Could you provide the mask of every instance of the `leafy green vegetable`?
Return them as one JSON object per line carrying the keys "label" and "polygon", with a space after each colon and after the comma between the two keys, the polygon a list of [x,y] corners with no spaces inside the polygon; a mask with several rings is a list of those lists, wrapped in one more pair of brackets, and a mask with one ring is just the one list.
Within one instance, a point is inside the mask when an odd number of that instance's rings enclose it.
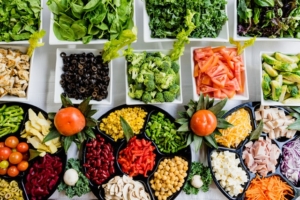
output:
{"label": "leafy green vegetable", "polygon": [[122,31],[128,29],[132,29],[133,25],[133,0],[122,0],[118,1],[112,0],[91,0],[87,1],[77,0],[48,0],[47,3],[49,9],[54,15],[53,31],[58,40],[76,41],[81,40],[85,44],[89,43],[93,39],[107,39],[111,40],[116,39],[120,39]]}
{"label": "leafy green vegetable", "polygon": [[150,20],[149,23],[149,27],[151,31],[151,38],[174,38],[184,29],[186,31],[187,27],[184,22],[187,14],[187,9],[196,14],[193,17],[193,22],[196,27],[189,35],[189,37],[194,38],[202,38],[207,37],[216,38],[219,34],[223,26],[228,19],[225,12],[225,6],[228,2],[225,0],[207,0],[203,1],[181,0],[160,0],[162,1],[154,0],[146,0],[146,10]]}
{"label": "leafy green vegetable", "polygon": [[[183,189],[186,194],[194,194],[194,195],[198,194],[198,193],[200,189],[204,192],[207,192],[209,189],[209,187],[212,182],[212,176],[209,167],[204,166],[202,163],[196,162],[192,162],[191,171],[187,179],[187,181]],[[195,175],[200,175],[203,183],[203,186],[199,189],[192,186],[190,182],[192,178]]]}
{"label": "leafy green vegetable", "polygon": [[40,22],[41,0],[12,0],[10,1],[6,0],[4,1],[0,1],[0,41],[7,41],[5,42],[24,40],[28,40],[33,33],[39,30],[41,20]]}
{"label": "leafy green vegetable", "polygon": [[256,38],[256,37],[251,38],[245,41],[244,42],[242,46],[242,43],[239,41],[234,41],[232,37],[230,37],[230,41],[229,42],[237,47],[237,51],[238,55],[242,54],[245,48],[249,47],[250,46],[254,45]]}
{"label": "leafy green vegetable", "polygon": [[72,197],[77,196],[79,197],[89,192],[90,192],[89,183],[89,181],[82,172],[82,167],[81,169],[80,161],[76,159],[72,158],[71,158],[67,160],[66,170],[67,170],[72,168],[78,172],[79,178],[75,186],[70,186],[66,185],[63,181],[58,185],[58,191],[65,191],[67,196],[70,198],[74,198]]}
{"label": "leafy green vegetable", "polygon": [[298,25],[300,20],[300,4],[299,0],[287,0],[283,2],[282,0],[256,0],[252,1],[246,0],[237,0],[237,12],[238,22],[237,31],[240,36],[260,37],[279,38],[300,38],[300,29]]}

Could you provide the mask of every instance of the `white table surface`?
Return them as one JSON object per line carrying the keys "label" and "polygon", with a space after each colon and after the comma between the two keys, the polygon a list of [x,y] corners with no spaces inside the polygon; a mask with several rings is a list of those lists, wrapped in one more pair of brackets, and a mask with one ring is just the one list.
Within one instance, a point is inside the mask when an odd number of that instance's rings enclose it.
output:
{"label": "white table surface", "polygon": [[[54,80],[56,55],[55,57],[56,48],[98,48],[103,48],[103,45],[89,45],[65,46],[67,45],[53,46],[49,46],[49,34],[50,12],[46,5],[46,1],[44,1],[43,18],[43,27],[47,32],[46,36],[42,39],[46,44],[42,47],[36,49],[31,78],[28,104],[29,103],[41,108],[48,112],[55,112],[60,108],[61,104],[54,104]],[[267,42],[258,42],[252,47],[246,49],[246,60],[248,77],[249,95],[249,101],[260,101],[259,66],[260,59],[259,56],[260,51],[277,51],[288,52],[292,50],[300,52],[299,43]],[[187,104],[192,97],[192,87],[190,55],[190,48],[193,46],[209,46],[227,45],[230,43],[202,42],[192,42],[186,46],[184,54],[181,58],[183,94],[183,104],[177,105],[162,105],[158,106],[169,112],[172,116],[176,117],[178,111],[183,111],[183,105]],[[124,64],[125,60],[122,58],[118,58],[113,61],[113,76],[112,80],[113,88],[112,92],[113,96],[113,100],[111,105],[95,105],[92,107],[99,110],[94,117],[97,118],[112,108],[125,103],[125,73]],[[135,0],[136,12],[136,19],[138,30],[138,41],[132,45],[134,49],[172,49],[172,42],[160,43],[144,43],[143,38],[143,26],[142,11],[143,1]],[[214,184],[212,184],[209,191],[205,193],[201,192],[197,195],[187,195],[183,192],[175,199],[179,200],[190,200],[194,199],[215,200],[222,200],[227,198],[223,195]],[[230,36],[232,36],[233,30],[233,0],[228,0],[229,30]],[[192,145],[192,160],[207,163],[206,158],[206,151],[203,149],[200,154],[194,150]],[[236,101],[230,100],[225,107],[227,110],[246,101]],[[68,153],[68,157],[77,157],[77,152],[75,145],[72,145]],[[50,199],[68,199],[63,193],[55,192]],[[92,193],[73,199],[97,199]]]}

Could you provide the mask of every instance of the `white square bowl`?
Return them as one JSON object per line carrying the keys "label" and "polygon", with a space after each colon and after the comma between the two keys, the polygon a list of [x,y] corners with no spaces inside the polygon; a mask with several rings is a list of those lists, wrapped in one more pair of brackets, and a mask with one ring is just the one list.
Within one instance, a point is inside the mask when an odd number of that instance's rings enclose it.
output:
{"label": "white square bowl", "polygon": [[[237,0],[234,0],[234,20],[233,29],[234,27],[233,34],[233,39],[236,41],[245,41],[250,39],[254,37],[240,36],[239,36],[237,32],[238,22],[237,4]],[[274,42],[300,42],[300,39],[294,38],[276,38],[260,37],[256,37],[256,40],[254,41]]]}
{"label": "white square bowl", "polygon": [[[21,40],[19,41],[9,41],[11,42],[0,41],[0,44],[13,45],[28,44],[29,44],[29,40]],[[43,0],[41,0],[41,6],[42,8],[40,12],[40,22],[39,31],[42,30],[43,15],[42,15],[44,7],[43,9]],[[39,43],[42,43],[43,39],[42,41],[42,37],[39,41]]]}
{"label": "white square bowl", "polygon": [[[248,82],[247,74],[246,61],[246,53],[244,49],[244,52],[242,54],[242,58],[244,62],[245,74],[245,84],[244,93],[242,94],[235,94],[235,96],[229,100],[247,100],[249,99]],[[195,79],[193,74],[194,72],[194,50],[198,49],[199,48],[205,48],[205,46],[201,47],[191,47],[191,67],[191,72],[193,95],[193,99],[194,101],[198,101],[199,100],[199,96],[197,93],[196,88],[196,84]],[[226,47],[229,48],[234,48],[236,47],[230,46]],[[215,98],[216,100],[220,100],[221,99]],[[212,48],[214,48],[213,46]]]}
{"label": "white square bowl", "polygon": [[[144,42],[148,43],[157,42],[172,42],[176,40],[176,38],[151,38],[151,31],[149,26],[149,22],[150,20],[146,10],[146,2],[144,2],[143,9],[143,24],[144,38]],[[222,42],[228,42],[229,40],[229,36],[228,19],[223,26],[220,32],[218,37],[214,38],[189,38],[190,41],[203,41]],[[225,10],[227,16],[228,16],[227,11],[227,5],[226,3]]]}
{"label": "white square bowl", "polygon": [[[33,77],[31,76],[32,72],[33,63],[34,59],[35,51],[34,51],[30,60],[29,77],[28,86],[26,90],[26,97],[21,97],[10,95],[6,95],[1,98],[0,97],[0,101],[6,101],[8,102],[13,101],[24,102],[29,100],[30,96],[29,97],[31,85],[31,80]],[[24,46],[8,45],[0,45],[0,48],[10,49],[14,50],[18,50],[26,54],[26,53],[28,49],[28,45]]]}
{"label": "white square bowl", "polygon": [[[54,33],[53,29],[54,19],[53,20],[54,16],[53,14],[50,10],[50,20],[49,37],[49,44],[52,45],[81,45],[83,44],[82,40],[77,41],[73,41],[61,40],[57,39]],[[93,39],[87,44],[103,44],[107,42],[109,40],[107,39]],[[135,27],[136,25],[135,5],[133,1],[133,20]],[[136,42],[135,40],[134,43]]]}
{"label": "white square bowl", "polygon": [[[127,65],[127,61],[125,59],[125,78],[126,96],[126,103],[127,105],[140,104],[147,104],[142,101],[130,98],[128,94],[129,90],[128,81]],[[166,102],[160,103],[161,102],[150,103],[146,103],[149,104],[165,104],[163,105],[172,104],[180,104],[183,102],[182,91],[182,81],[181,64],[180,59],[179,57],[178,63],[180,67],[179,73],[180,83],[180,93],[177,97],[173,102]],[[156,49],[158,50],[135,50],[132,52],[136,53],[140,52],[144,52],[144,51],[153,53],[156,52],[161,52],[167,55],[169,54],[171,50],[162,50]]]}
{"label": "white square bowl", "polygon": [[[99,52],[103,51],[100,49],[73,49],[57,48],[56,53],[56,61],[55,78],[54,99],[54,103],[61,103],[61,99],[60,96],[64,91],[60,84],[61,76],[63,73],[62,66],[63,68],[63,61],[61,57],[60,58],[60,53],[64,52],[68,55],[73,54],[87,53],[91,52],[95,55],[99,55]],[[107,89],[108,91],[108,97],[100,101],[92,100],[91,99],[90,104],[101,104],[110,105],[112,102],[112,85],[113,79],[112,81],[113,68],[112,61],[110,61],[109,66],[109,73],[110,81],[109,85]],[[72,98],[70,98],[73,104],[78,104],[82,102],[83,100]]]}
{"label": "white square bowl", "polygon": [[[266,54],[271,56],[272,55],[276,52],[267,52],[261,51],[260,54],[260,67],[259,71],[260,79],[259,77],[260,82],[259,87],[260,87],[259,91],[260,90],[261,101],[261,105],[278,106],[299,106],[299,103],[296,103],[284,104],[278,101],[269,100],[265,100],[263,97],[263,93],[261,85],[262,81],[262,54]],[[299,53],[299,51],[295,51],[291,52],[279,52],[285,54],[289,54],[294,55]]]}

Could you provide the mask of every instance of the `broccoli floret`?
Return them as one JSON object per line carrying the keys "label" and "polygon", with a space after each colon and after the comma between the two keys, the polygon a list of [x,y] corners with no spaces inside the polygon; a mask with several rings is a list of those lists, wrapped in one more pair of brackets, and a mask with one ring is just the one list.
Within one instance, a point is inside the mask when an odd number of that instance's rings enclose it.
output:
{"label": "broccoli floret", "polygon": [[140,70],[139,71],[139,67],[134,65],[130,65],[128,69],[128,73],[131,77],[133,80],[137,78],[138,75]]}
{"label": "broccoli floret", "polygon": [[164,80],[164,82],[160,85],[162,89],[167,89],[176,82],[176,74],[167,74],[167,75]]}
{"label": "broccoli floret", "polygon": [[135,83],[134,88],[136,90],[143,90],[144,88],[143,83]]}
{"label": "broccoli floret", "polygon": [[143,90],[136,90],[134,93],[134,97],[137,99],[141,99],[142,96],[144,92]]}
{"label": "broccoli floret", "polygon": [[179,65],[177,62],[173,61],[172,62],[171,67],[175,73],[178,73],[179,71],[180,66]]}
{"label": "broccoli floret", "polygon": [[129,92],[128,93],[129,97],[133,98],[134,100],[135,96],[135,93],[134,95],[135,90],[133,85],[131,83],[129,86]]}
{"label": "broccoli floret", "polygon": [[161,66],[163,62],[161,58],[157,57],[154,58],[154,64],[155,62],[156,66],[160,67]]}
{"label": "broccoli floret", "polygon": [[151,91],[155,90],[156,87],[155,84],[154,80],[146,80],[144,83],[144,84],[146,87],[146,91]]}
{"label": "broccoli floret", "polygon": [[288,86],[287,91],[288,89],[288,94],[289,92],[291,96],[296,97],[298,94],[299,93],[298,88],[296,85],[290,85],[292,86]]}
{"label": "broccoli floret", "polygon": [[143,52],[139,53],[135,53],[133,54],[131,63],[134,65],[138,65],[137,64],[141,65],[144,61],[146,58],[147,53],[146,52]]}
{"label": "broccoli floret", "polygon": [[161,84],[164,83],[164,79],[166,78],[166,73],[162,72],[156,72],[154,75],[155,81],[157,84]]}
{"label": "broccoli floret", "polygon": [[176,95],[178,94],[180,90],[180,86],[176,84],[173,84],[169,89],[170,92]]}
{"label": "broccoli floret", "polygon": [[165,102],[164,97],[162,92],[157,92],[155,96],[155,99],[153,99],[157,102]]}
{"label": "broccoli floret", "polygon": [[160,52],[156,52],[152,54],[152,56],[160,58],[164,58],[166,55]]}
{"label": "broccoli floret", "polygon": [[163,61],[162,66],[161,64],[160,68],[163,72],[167,72],[170,68],[171,70],[171,62],[169,61]]}
{"label": "broccoli floret", "polygon": [[144,91],[142,86],[140,85],[142,84],[134,84],[136,85],[130,84],[129,86],[129,90],[128,94],[131,98],[136,99],[140,99],[142,96]]}
{"label": "broccoli floret", "polygon": [[164,61],[170,61],[171,63],[171,58],[168,56],[166,56],[162,58]]}
{"label": "broccoli floret", "polygon": [[142,96],[142,101],[146,103],[147,103],[151,102],[152,98],[150,92],[145,91]]}
{"label": "broccoli floret", "polygon": [[176,96],[176,95],[168,91],[164,91],[163,94],[163,95],[165,102],[173,102],[175,100]]}

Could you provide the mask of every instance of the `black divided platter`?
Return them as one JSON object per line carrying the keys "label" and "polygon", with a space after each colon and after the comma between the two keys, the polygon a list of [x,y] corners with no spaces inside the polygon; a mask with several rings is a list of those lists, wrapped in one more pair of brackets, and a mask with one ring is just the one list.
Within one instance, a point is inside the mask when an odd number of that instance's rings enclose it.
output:
{"label": "black divided platter", "polygon": [[[5,104],[8,106],[6,107],[16,105],[21,107],[24,111],[23,118],[23,120],[19,128],[15,133],[11,134],[9,134],[1,138],[0,137],[0,142],[4,142],[7,137],[12,136],[16,136],[19,140],[21,142],[27,142],[26,138],[22,138],[21,139],[20,134],[25,128],[25,123],[29,120],[28,113],[28,109],[30,109],[31,108],[37,115],[40,111],[47,119],[47,113],[43,110],[35,106],[29,104],[18,102],[10,102],[6,103],[2,103],[0,104],[0,108]],[[25,191],[26,178],[32,165],[40,159],[40,157],[37,157],[30,161],[29,160],[29,165],[28,169],[24,172],[20,172],[18,176],[14,177],[10,177],[7,175],[0,175],[0,179],[4,179],[9,182],[13,180],[17,181],[20,189],[23,191],[23,196],[25,200],[30,200],[30,198],[27,194],[26,189]],[[67,160],[67,156],[64,151],[63,148],[59,148],[57,152],[54,154],[49,154],[52,156],[56,156],[61,158],[62,164],[62,171],[57,182],[51,191],[49,191],[49,194],[42,199],[48,199],[56,190],[59,184],[62,180],[66,165]],[[30,149],[34,149],[32,145],[28,144]]]}
{"label": "black divided platter", "polygon": [[[219,146],[218,150],[209,148],[208,153],[208,163],[215,183],[219,189],[228,199],[233,200],[240,200],[245,199],[245,193],[250,184],[251,180],[255,178],[256,174],[248,170],[246,166],[242,157],[242,153],[244,149],[245,144],[249,141],[249,135],[245,140],[240,143],[236,149]],[[246,173],[248,177],[248,182],[243,185],[244,189],[243,192],[238,195],[233,197],[227,193],[216,178],[212,169],[211,162],[211,154],[215,151],[219,152],[224,151],[228,151],[232,152],[236,154],[236,158],[240,158],[240,165]],[[281,152],[278,160],[278,164],[276,165],[276,169],[275,173],[269,172],[266,177],[276,175],[280,176],[282,180],[288,183],[293,189],[294,195],[295,195],[295,199],[300,196],[300,182],[296,185],[287,179],[281,172],[280,166],[282,157],[282,148],[286,143],[299,137],[299,132],[297,132],[294,137],[290,139],[286,138],[280,138],[272,140],[272,143],[276,144],[279,148]],[[224,116],[225,118],[234,112],[242,108],[249,112],[251,121],[252,129],[253,131],[258,125],[255,119],[255,112],[260,106],[260,102],[248,102],[235,107],[228,111]],[[272,107],[276,107],[285,111],[286,115],[290,112],[283,107],[277,106],[270,106]],[[260,136],[265,138],[268,135],[262,132]]]}
{"label": "black divided platter", "polygon": [[[187,147],[181,150],[176,153],[165,154],[160,152],[157,148],[153,140],[152,143],[156,148],[154,152],[156,155],[155,165],[153,170],[148,173],[149,177],[144,177],[140,175],[133,177],[133,179],[142,182],[145,187],[145,189],[150,195],[152,199],[157,199],[155,196],[153,191],[150,185],[150,181],[153,177],[154,173],[157,169],[159,163],[165,158],[173,158],[174,156],[178,156],[184,159],[188,162],[188,169],[187,174],[190,174],[191,162],[191,150],[190,146]],[[99,118],[100,123],[103,118],[107,117],[110,113],[123,108],[128,108],[139,107],[147,112],[147,116],[146,116],[144,125],[140,132],[140,134],[136,135],[139,140],[143,138],[151,141],[147,136],[144,131],[147,123],[152,113],[161,112],[172,121],[176,120],[169,114],[161,108],[151,105],[121,105],[114,108],[107,112]],[[115,158],[115,162],[114,165],[115,169],[115,173],[102,184],[106,183],[111,179],[116,176],[121,176],[124,174],[121,169],[117,161],[119,151],[125,147],[126,143],[125,139],[119,140],[115,142],[112,138],[103,132],[99,128],[99,123],[97,126],[97,130],[95,130],[95,134],[99,134],[105,138],[105,142],[107,142],[111,144],[114,150],[113,154]],[[92,191],[98,199],[104,200],[104,189],[98,185],[94,185],[90,180],[90,186]],[[188,175],[187,175],[183,185],[180,189],[180,191],[178,191],[168,198],[168,200],[174,199],[178,196],[184,185],[187,179]],[[83,160],[83,164],[85,161],[86,148],[84,147],[82,156]],[[85,166],[84,168],[84,172],[86,172]]]}

